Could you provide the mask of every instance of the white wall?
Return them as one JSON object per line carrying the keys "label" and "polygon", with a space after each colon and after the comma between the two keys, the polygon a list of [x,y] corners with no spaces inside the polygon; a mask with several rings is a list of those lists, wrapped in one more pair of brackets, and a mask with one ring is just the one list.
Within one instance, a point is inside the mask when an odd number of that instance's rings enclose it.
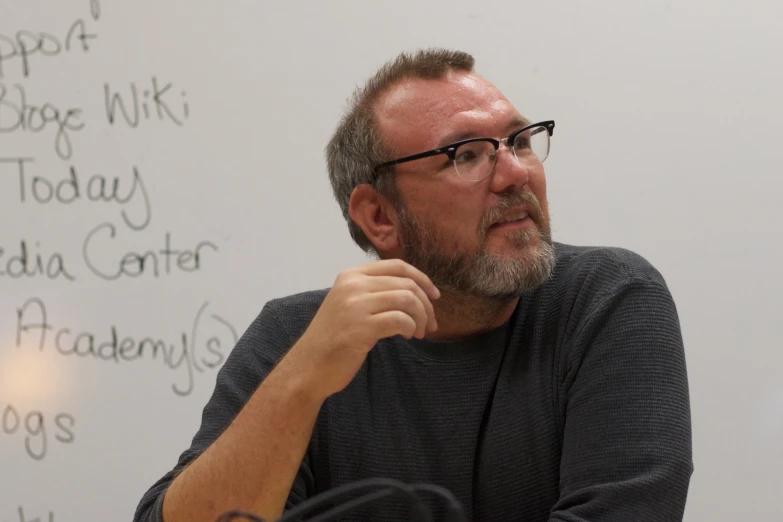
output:
{"label": "white wall", "polygon": [[[20,193],[18,163],[0,163],[0,273],[17,270],[21,240],[28,246],[31,272],[39,252],[45,265],[56,252],[74,279],[0,275],[0,416],[0,521],[53,517],[57,522],[129,518],[143,491],[172,465],[197,428],[202,407],[212,390],[217,363],[268,299],[306,289],[329,286],[340,269],[366,260],[350,241],[327,183],[322,150],[352,89],[396,52],[432,45],[461,48],[476,55],[478,71],[497,84],[526,116],[558,121],[547,166],[555,239],[566,242],[625,246],[643,254],[663,272],[678,303],[686,345],[692,396],[695,466],[685,520],[727,522],[779,516],[783,453],[783,358],[778,332],[783,300],[780,200],[783,195],[782,168],[783,6],[776,2],[663,1],[539,2],[412,1],[379,2],[112,2],[93,0],[0,0],[0,81],[8,91],[0,105],[0,159],[25,158],[25,201]],[[147,336],[177,345],[168,368],[161,355],[120,362],[60,354],[54,344],[89,331],[99,344],[111,340],[111,326],[137,344]],[[115,270],[126,251],[164,250],[167,232],[173,249],[192,249],[204,240],[198,271],[166,270],[160,253],[160,274],[106,281],[89,270],[82,247],[93,230],[86,259],[102,271]],[[160,88],[172,84],[163,99],[182,125],[158,117],[154,103],[136,129],[107,121],[103,86],[129,93],[129,82],[137,82],[141,101],[154,75]],[[81,18],[95,38],[52,57],[34,53],[25,60],[11,54],[11,40],[20,30],[51,33],[62,43],[72,24]],[[31,105],[53,104],[70,123],[71,157],[57,157],[56,123],[36,132],[14,127],[19,84]],[[122,197],[132,187],[134,165],[148,195],[149,217],[140,185],[127,203],[87,201],[89,180],[95,173],[118,178]],[[31,183],[36,175],[54,185],[69,176],[69,167],[76,167],[82,197],[69,204],[35,202]],[[45,304],[49,328],[41,351],[36,303],[25,308],[21,321],[32,328],[19,334],[18,310],[34,296]],[[196,353],[178,366],[183,333]],[[38,196],[46,197],[46,182],[38,181]],[[194,320],[204,303],[194,342]],[[35,41],[22,33],[27,48]]]}

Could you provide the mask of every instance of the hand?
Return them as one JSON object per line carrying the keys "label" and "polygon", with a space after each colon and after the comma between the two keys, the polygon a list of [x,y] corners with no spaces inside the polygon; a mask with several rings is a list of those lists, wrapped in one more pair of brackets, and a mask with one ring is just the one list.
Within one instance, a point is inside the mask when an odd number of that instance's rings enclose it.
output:
{"label": "hand", "polygon": [[296,365],[295,373],[306,378],[311,389],[323,399],[345,388],[355,376],[369,352],[380,339],[397,335],[407,338],[423,338],[426,333],[437,329],[432,301],[440,297],[440,292],[423,272],[403,261],[395,259],[377,261],[343,271],[339,274],[307,330],[285,358],[287,363]]}

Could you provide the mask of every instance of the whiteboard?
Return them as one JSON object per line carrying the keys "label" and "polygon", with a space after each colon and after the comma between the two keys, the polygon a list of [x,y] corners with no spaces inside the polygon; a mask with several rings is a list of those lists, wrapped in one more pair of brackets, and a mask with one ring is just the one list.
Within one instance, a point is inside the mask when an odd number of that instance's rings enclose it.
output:
{"label": "whiteboard", "polygon": [[692,398],[695,468],[686,510],[687,521],[777,519],[783,484],[777,473],[783,463],[783,348],[778,331],[783,304],[781,225],[783,114],[783,4],[769,1],[523,2],[428,1],[362,2],[225,2],[69,0],[0,0],[0,427],[0,522],[130,519],[143,492],[172,466],[195,432],[222,360],[268,299],[331,285],[339,270],[367,261],[352,243],[327,182],[323,149],[353,88],[400,51],[429,46],[453,47],[475,54],[478,72],[494,82],[528,118],[558,121],[547,169],[554,239],[567,243],[622,246],[641,253],[663,273],[678,304],[685,342]]}

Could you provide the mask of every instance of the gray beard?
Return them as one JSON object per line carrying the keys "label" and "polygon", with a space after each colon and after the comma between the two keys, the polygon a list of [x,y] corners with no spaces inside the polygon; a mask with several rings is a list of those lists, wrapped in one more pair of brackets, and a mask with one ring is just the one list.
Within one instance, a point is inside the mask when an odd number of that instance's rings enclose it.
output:
{"label": "gray beard", "polygon": [[[529,193],[507,195],[482,221],[479,233],[481,247],[475,252],[460,252],[461,247],[453,240],[451,246],[433,224],[420,222],[404,208],[398,209],[402,234],[405,241],[405,261],[427,274],[438,288],[465,295],[497,299],[510,299],[537,288],[551,276],[555,265],[555,255],[549,226],[545,226],[540,206],[535,196]],[[534,220],[535,229],[518,231],[508,234],[523,255],[519,256],[502,256],[486,250],[484,239],[490,224],[500,217],[503,211],[523,203],[528,203],[530,218]],[[456,253],[447,255],[447,251]]]}

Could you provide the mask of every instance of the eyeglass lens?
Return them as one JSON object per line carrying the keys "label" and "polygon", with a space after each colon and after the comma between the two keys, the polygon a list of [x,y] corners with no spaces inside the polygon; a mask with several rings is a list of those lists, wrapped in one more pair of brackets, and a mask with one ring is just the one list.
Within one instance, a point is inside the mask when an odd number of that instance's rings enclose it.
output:
{"label": "eyeglass lens", "polygon": [[[458,175],[462,178],[469,180],[481,180],[490,174],[494,165],[497,153],[493,144],[487,141],[477,141],[460,145],[455,152],[454,165]],[[550,143],[548,130],[543,125],[526,130],[515,137],[514,143],[509,145],[518,161],[528,167],[536,167],[545,161],[549,152]]]}

